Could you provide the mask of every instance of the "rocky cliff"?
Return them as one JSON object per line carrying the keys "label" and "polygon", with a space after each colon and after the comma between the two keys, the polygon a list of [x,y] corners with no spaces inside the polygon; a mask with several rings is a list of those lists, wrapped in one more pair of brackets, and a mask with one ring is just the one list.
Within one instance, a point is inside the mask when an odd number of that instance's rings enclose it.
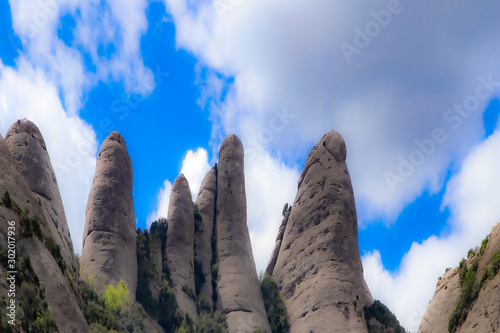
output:
{"label": "rocky cliff", "polygon": [[418,332],[423,333],[431,332],[436,333],[460,332],[464,333],[473,332],[500,332],[500,224],[494,228],[492,233],[483,240],[482,245],[469,251],[467,258],[462,260],[457,268],[450,269],[439,279],[434,296],[429,305],[421,322]]}
{"label": "rocky cliff", "polygon": [[299,181],[297,194],[290,211],[286,213],[283,225],[278,236],[276,247],[267,270],[273,276],[286,300],[291,332],[331,332],[333,327],[340,332],[367,332],[362,307],[371,305],[373,300],[363,277],[363,270],[358,248],[357,219],[353,192],[349,174],[346,164],[346,148],[342,137],[336,132],[329,132],[314,147],[308,157]]}
{"label": "rocky cliff", "polygon": [[107,285],[114,285],[121,280],[125,283],[130,291],[131,300],[135,300],[137,281],[137,262],[136,239],[134,205],[132,197],[132,185],[133,181],[132,166],[124,138],[117,132],[113,132],[104,141],[99,153],[93,183],[89,194],[86,211],[82,253],[80,260],[81,274],[84,278],[88,276],[92,278],[98,290],[102,293]]}

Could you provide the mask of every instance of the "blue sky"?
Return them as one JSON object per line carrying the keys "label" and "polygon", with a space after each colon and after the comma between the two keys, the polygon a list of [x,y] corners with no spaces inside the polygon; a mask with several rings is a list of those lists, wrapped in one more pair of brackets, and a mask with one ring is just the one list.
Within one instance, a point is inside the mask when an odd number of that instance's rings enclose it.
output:
{"label": "blue sky", "polygon": [[497,13],[499,5],[491,1],[483,4],[393,1],[330,3],[326,0],[310,4],[282,1],[161,1],[1,0],[0,7],[0,132],[2,136],[17,118],[28,117],[42,129],[58,179],[75,246],[80,251],[86,199],[92,180],[98,150],[105,136],[118,129],[126,139],[134,170],[134,195],[137,226],[141,228],[167,212],[170,186],[181,171],[187,175],[194,196],[206,171],[216,162],[218,148],[226,133],[237,133],[245,145],[249,227],[258,270],[264,269],[271,252],[285,202],[293,203],[297,181],[310,148],[332,127],[344,136],[357,206],[360,248],[366,279],[374,297],[382,300],[395,312],[406,327],[415,330],[433,292],[437,278],[483,238],[500,219],[500,211],[493,199],[500,195],[500,186],[494,172],[500,168],[498,123],[500,75]]}

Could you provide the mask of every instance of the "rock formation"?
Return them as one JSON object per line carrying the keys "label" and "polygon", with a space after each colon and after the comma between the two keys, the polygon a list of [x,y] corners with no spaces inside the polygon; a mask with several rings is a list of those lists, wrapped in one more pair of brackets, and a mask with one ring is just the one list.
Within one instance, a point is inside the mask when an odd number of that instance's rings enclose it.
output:
{"label": "rock formation", "polygon": [[[82,301],[76,293],[77,288],[69,275],[69,270],[62,271],[53,255],[48,249],[46,245],[35,236],[25,237],[21,235],[21,213],[16,209],[20,208],[27,215],[29,210],[29,217],[38,217],[41,231],[42,239],[57,239],[52,222],[46,220],[46,212],[55,207],[47,199],[39,202],[40,196],[33,191],[33,178],[29,182],[21,171],[19,167],[32,167],[37,171],[37,164],[24,164],[14,159],[5,141],[0,135],[0,197],[8,190],[12,203],[11,209],[4,203],[0,204],[0,248],[7,249],[7,221],[14,221],[16,229],[16,243],[24,249],[16,251],[16,259],[18,263],[22,259],[28,259],[34,272],[38,278],[39,283],[45,290],[44,295],[47,306],[51,308],[52,316],[58,327],[60,332],[88,332],[89,328],[81,310]],[[0,282],[0,294],[6,297],[9,289],[6,279],[2,278]],[[7,277],[6,262],[1,262],[0,267],[0,276]],[[22,296],[21,292],[16,292],[15,300],[18,305]],[[33,141],[28,141],[28,146],[36,147]],[[24,161],[30,157],[19,154]],[[53,169],[48,163],[45,171]],[[42,137],[33,132],[38,141]],[[11,146],[17,141],[11,138]],[[54,183],[49,182],[47,186],[53,186]],[[60,216],[61,220],[65,220],[65,216]],[[45,189],[42,193],[48,195]],[[43,157],[42,153],[37,158]]]}
{"label": "rock formation", "polygon": [[247,224],[246,196],[244,170],[244,154],[243,147],[237,136],[229,135],[222,144],[219,154],[217,208],[216,227],[219,274],[218,281],[218,301],[217,308],[226,314],[230,333],[246,333],[258,330],[270,331],[257,276],[255,264],[252,252]]}
{"label": "rock formation", "polygon": [[349,174],[345,161],[346,157],[346,148],[342,137],[335,131],[326,134],[312,150],[309,155],[298,183],[298,191],[286,224],[274,267],[268,269],[272,274],[286,300],[291,332],[331,332],[333,327],[337,332],[366,332],[367,328],[362,313],[362,307],[374,303],[363,276],[363,270],[358,248],[357,220],[353,192]]}
{"label": "rock formation", "polygon": [[130,292],[131,299],[135,300],[137,281],[137,263],[135,218],[132,194],[132,187],[133,179],[131,162],[124,139],[118,132],[112,132],[103,143],[98,156],[96,171],[87,204],[85,225],[84,230],[82,255],[80,259],[81,275],[83,279],[87,276],[92,277],[97,288],[100,292],[104,291],[106,286],[110,284],[116,285],[121,279],[126,284]]}
{"label": "rock formation", "polygon": [[[456,326],[457,331],[462,333],[475,332],[500,332],[500,222],[494,229],[492,233],[483,243],[487,242],[485,247],[477,248],[471,252],[462,268],[463,272],[475,270],[475,280],[469,285],[472,289],[479,286],[477,295],[467,302],[469,306],[461,308],[461,312],[456,318],[466,315],[465,321]],[[439,279],[434,296],[429,305],[420,324],[418,333],[447,333],[450,320],[460,299],[469,298],[464,296],[468,287],[465,282],[460,282],[460,274],[461,266],[446,271],[443,277]]]}
{"label": "rock formation", "polygon": [[458,268],[453,269],[449,269],[438,282],[434,296],[432,301],[429,305],[421,322],[418,332],[426,333],[426,332],[430,333],[439,332],[448,333],[448,321],[451,314],[460,295],[460,288],[458,272]]}
{"label": "rock formation", "polygon": [[[120,314],[102,313],[110,320],[101,320],[99,311],[104,311],[90,286],[77,286],[77,274],[69,266],[77,264],[74,254],[59,190],[42,135],[33,123],[23,119],[9,129],[5,142],[0,135],[0,197],[7,189],[12,200],[0,198],[0,249],[3,256],[7,247],[7,221],[18,221],[19,254],[28,263],[23,276],[41,305],[36,310],[52,316],[60,332],[86,332],[97,329],[114,330],[129,319],[149,332],[160,331],[159,324],[167,331],[195,327],[205,329],[216,321],[221,326],[226,319],[229,333],[271,333],[270,323],[275,327],[286,311],[282,298],[276,291],[277,285],[285,299],[291,332],[367,332],[362,306],[375,305],[363,277],[357,241],[357,220],[351,183],[345,162],[346,150],[342,137],[334,131],[326,134],[310,153],[298,185],[298,193],[292,207],[284,209],[282,222],[266,272],[274,278],[265,289],[266,305],[283,312],[270,310],[268,319],[254,262],[247,223],[243,146],[235,135],[228,135],[219,151],[220,162],[203,179],[195,205],[192,200],[188,182],[182,173],[174,182],[170,198],[168,219],[161,218],[148,232],[136,231],[132,187],[132,165],[124,138],[114,131],[103,143],[98,156],[95,175],[87,203],[80,270],[82,281],[91,278],[98,293],[103,293],[108,285],[123,281],[130,291],[130,297],[134,301],[139,281],[138,299],[151,317],[144,313],[138,303],[123,307]],[[500,316],[498,305],[499,279],[497,275],[483,290],[462,327],[479,327],[486,330],[484,322],[476,323],[480,312],[488,313],[490,325],[496,325]],[[500,234],[495,231],[482,256],[478,274],[491,266],[500,247]],[[202,298],[227,317],[220,316],[204,303],[198,315],[197,301]],[[447,286],[450,291],[453,282],[458,285],[457,270],[451,270]],[[385,332],[394,331],[375,319],[367,319]],[[0,294],[6,296],[9,286],[4,278],[0,283]],[[192,319],[178,322],[177,308]],[[0,276],[7,273],[6,263],[0,263]],[[435,297],[436,306],[452,307]],[[20,304],[24,293],[18,293],[15,304]],[[430,324],[437,319],[428,316]],[[41,230],[34,228],[38,220]]]}
{"label": "rock formation", "polygon": [[[215,213],[217,182],[217,167],[213,167],[206,175],[202,181],[196,201],[196,206],[201,220],[197,222],[198,226],[195,232],[195,260],[201,267],[202,273],[205,278],[205,282],[201,285],[200,292],[201,296],[212,306],[212,287],[211,280],[212,258],[212,241]],[[195,221],[199,217],[195,216]]]}
{"label": "rock formation", "polygon": [[37,126],[28,120],[24,119],[16,122],[10,127],[6,135],[5,141],[15,160],[18,168],[26,179],[31,190],[34,194],[38,202],[43,209],[43,214],[50,228],[56,242],[61,248],[61,253],[68,264],[74,267],[76,263],[73,253],[73,248],[68,226],[62,201],[55,174],[52,167],[44,140]]}
{"label": "rock formation", "polygon": [[196,322],[198,318],[196,304],[194,269],[194,217],[193,204],[188,182],[182,173],[180,176],[176,178],[172,187],[170,198],[168,214],[168,223],[166,247],[166,256],[172,282],[179,309],[187,314]]}

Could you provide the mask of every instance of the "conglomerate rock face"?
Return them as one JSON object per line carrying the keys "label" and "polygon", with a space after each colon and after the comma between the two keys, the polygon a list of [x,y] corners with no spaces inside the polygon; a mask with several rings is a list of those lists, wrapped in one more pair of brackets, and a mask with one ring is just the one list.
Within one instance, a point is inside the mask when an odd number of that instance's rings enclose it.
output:
{"label": "conglomerate rock face", "polygon": [[246,333],[258,330],[270,331],[269,325],[261,293],[256,271],[247,224],[247,214],[244,169],[244,153],[242,143],[236,135],[229,135],[222,144],[219,155],[216,228],[217,238],[217,251],[219,272],[218,283],[218,301],[217,308],[226,314],[230,333]]}
{"label": "conglomerate rock face", "polygon": [[95,175],[87,203],[82,252],[80,263],[82,278],[89,276],[93,279],[97,288],[101,293],[108,284],[115,284],[122,280],[129,287],[131,300],[135,299],[138,278],[134,205],[132,195],[132,186],[133,180],[132,165],[124,139],[118,132],[112,132],[104,142],[98,156]]}
{"label": "conglomerate rock face", "polygon": [[172,187],[170,198],[168,214],[168,224],[166,246],[166,256],[172,282],[179,309],[187,314],[196,322],[198,318],[196,303],[194,269],[194,215],[193,204],[188,182],[183,174],[176,178]]}
{"label": "conglomerate rock face", "polygon": [[57,181],[43,137],[37,126],[27,119],[23,119],[16,122],[10,127],[6,135],[5,142],[10,150],[18,168],[26,179],[31,190],[39,203],[43,208],[43,213],[48,223],[55,241],[61,248],[61,253],[66,262],[75,268],[76,262],[73,253],[73,248],[65,213]]}
{"label": "conglomerate rock face", "polygon": [[346,157],[346,148],[342,137],[335,131],[326,134],[312,150],[309,155],[298,183],[298,191],[285,225],[282,238],[278,243],[279,249],[275,249],[277,256],[272,270],[272,274],[286,300],[291,332],[331,332],[333,327],[338,332],[366,332],[367,328],[362,313],[363,306],[372,304],[373,300],[363,276],[363,269],[358,247],[357,219],[353,192],[349,174],[345,161]]}

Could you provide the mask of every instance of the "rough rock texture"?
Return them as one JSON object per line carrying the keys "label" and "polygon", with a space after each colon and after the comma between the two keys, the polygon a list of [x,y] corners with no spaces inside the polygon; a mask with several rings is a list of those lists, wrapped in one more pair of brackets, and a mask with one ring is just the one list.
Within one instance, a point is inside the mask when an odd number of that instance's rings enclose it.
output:
{"label": "rough rock texture", "polygon": [[80,261],[81,277],[91,276],[99,292],[103,292],[106,286],[123,280],[130,291],[131,300],[135,300],[138,275],[136,244],[135,218],[132,194],[132,184],[133,180],[132,165],[124,139],[118,132],[112,132],[103,143],[97,160],[96,171],[87,204],[85,225],[84,230],[82,255]]}
{"label": "rough rock texture", "polygon": [[217,167],[213,167],[206,175],[203,180],[196,200],[196,204],[201,220],[198,224],[198,230],[195,231],[195,259],[201,266],[205,281],[200,289],[200,295],[204,298],[212,305],[212,289],[211,278],[212,256],[212,239],[214,223],[217,185]]}
{"label": "rough rock texture", "polygon": [[[456,267],[455,269],[448,271],[438,283],[437,289],[425,313],[420,325],[418,332],[423,333],[431,332],[436,333],[448,333],[448,322],[451,314],[457,303],[461,290],[459,285],[458,270]],[[500,332],[500,271],[481,288],[479,294],[472,307],[469,311],[466,319],[457,332],[463,333],[474,332]],[[479,266],[476,276],[477,281],[481,278],[486,268],[491,267],[492,262],[496,254],[500,253],[500,224],[498,224],[489,239],[487,246],[483,255],[479,257]],[[468,268],[477,257],[476,256],[472,256],[468,261]],[[450,272],[455,275],[450,278]],[[447,282],[448,288],[444,288]]]}
{"label": "rough rock texture", "polygon": [[[173,184],[169,202],[166,250],[167,263],[170,270],[170,274],[174,291],[177,301],[180,310],[185,312],[196,322],[198,318],[196,305],[196,301],[193,297],[195,292],[194,265],[194,218],[192,197],[187,179],[183,174],[176,178]],[[191,297],[188,293],[192,293]]]}
{"label": "rough rock texture", "polygon": [[448,333],[448,320],[458,300],[461,291],[459,281],[458,268],[448,270],[438,282],[435,293],[422,319],[418,332],[423,333]]}
{"label": "rough rock texture", "polygon": [[75,267],[76,263],[73,253],[73,247],[62,201],[55,174],[53,170],[44,140],[37,126],[28,120],[24,119],[16,122],[10,127],[6,135],[5,141],[15,160],[19,169],[27,181],[29,186],[43,210],[43,214],[51,230],[55,242],[61,246],[61,253],[67,264]]}
{"label": "rough rock texture", "polygon": [[[358,248],[357,220],[353,192],[349,174],[345,161],[346,157],[346,147],[341,135],[333,131],[326,134],[312,150],[309,155],[298,183],[298,191],[288,219],[274,269],[273,276],[286,300],[291,333],[314,332],[331,332],[333,327],[337,332],[367,332],[361,309],[365,305],[371,305],[373,300],[363,276],[363,270]],[[360,301],[354,302],[358,296]]]}
{"label": "rough rock texture", "polygon": [[[19,216],[11,209],[0,204],[0,248],[7,248],[7,221],[15,221],[17,230],[16,239],[18,244],[22,244],[24,251],[23,255],[30,258],[31,264],[40,281],[41,285],[45,287],[45,295],[48,305],[52,311],[52,315],[58,327],[60,332],[88,332],[89,328],[80,309],[82,301],[77,295],[76,286],[71,284],[68,277],[64,275],[53,257],[44,244],[35,237],[22,238],[19,232]],[[14,160],[3,138],[0,135],[0,196],[8,190],[11,198],[24,210],[30,209],[30,216],[39,216],[42,234],[45,239],[52,236],[52,230],[45,218],[44,213],[48,208],[43,206],[47,203],[38,204],[38,198],[34,193],[18,167],[18,162]],[[1,278],[0,283],[0,293],[7,299],[7,289],[6,279]],[[0,276],[6,276],[6,270],[4,265],[0,265]],[[16,293],[16,303],[19,304],[20,298],[20,293]]]}
{"label": "rough rock texture", "polygon": [[216,226],[218,259],[219,263],[218,290],[218,301],[217,308],[227,315],[227,320],[230,333],[247,333],[256,330],[263,330],[270,333],[270,329],[261,293],[252,252],[247,224],[246,196],[244,170],[244,154],[243,147],[237,136],[229,135],[222,144],[219,154],[218,181],[217,211]]}

